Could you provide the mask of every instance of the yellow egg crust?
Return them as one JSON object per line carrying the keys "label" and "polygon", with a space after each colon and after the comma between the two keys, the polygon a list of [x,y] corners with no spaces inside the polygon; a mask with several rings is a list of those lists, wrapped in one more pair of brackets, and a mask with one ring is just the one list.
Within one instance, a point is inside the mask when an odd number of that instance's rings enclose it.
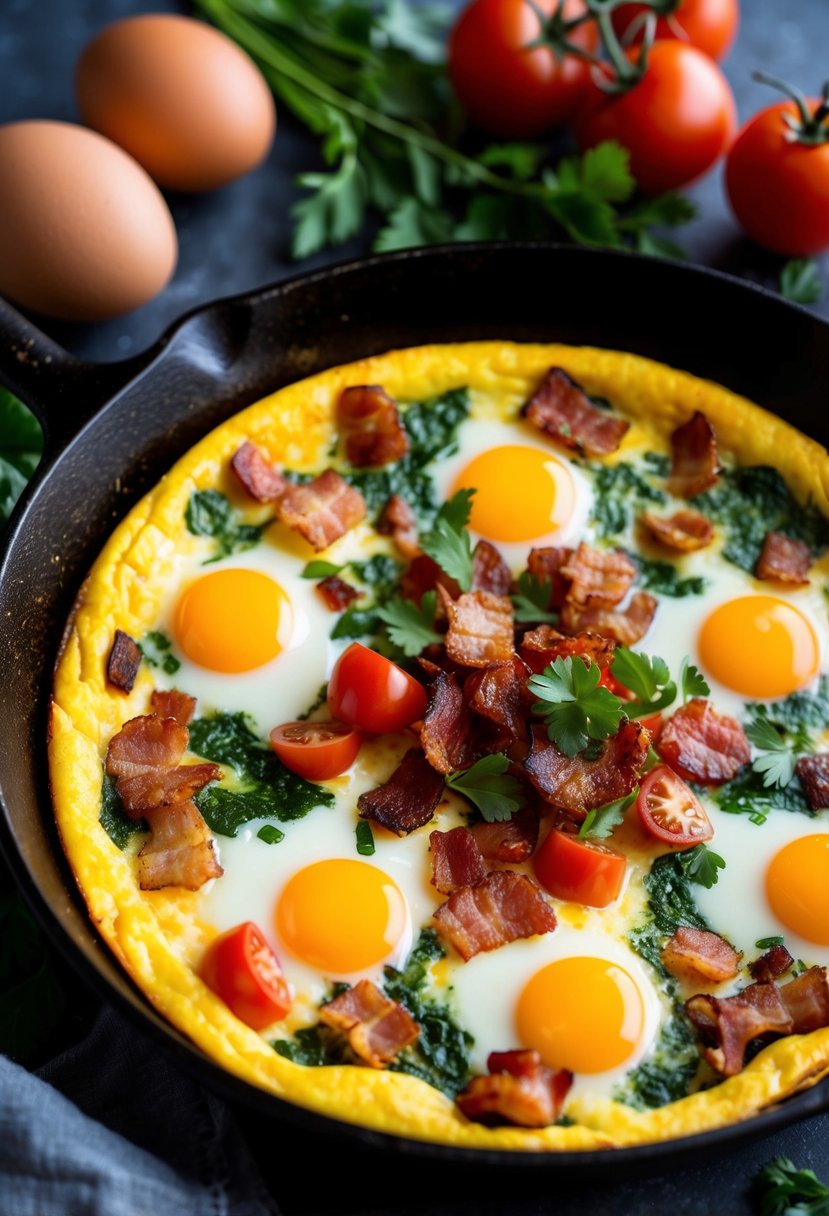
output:
{"label": "yellow egg crust", "polygon": [[763,1050],[736,1077],[658,1109],[638,1111],[609,1100],[572,1100],[567,1111],[578,1125],[529,1130],[512,1127],[490,1128],[466,1121],[451,1100],[416,1077],[354,1066],[302,1067],[278,1055],[261,1036],[239,1021],[193,970],[214,931],[196,918],[197,897],[178,888],[146,893],[138,889],[132,857],[116,847],[100,824],[101,766],[109,740],[127,719],[148,711],[153,678],[143,668],[129,696],[108,687],[105,664],[117,627],[138,638],[154,625],[174,553],[189,553],[204,542],[188,533],[183,516],[192,492],[217,488],[239,506],[251,507],[229,472],[229,460],[244,440],[252,440],[274,461],[292,467],[316,467],[332,443],[334,411],[341,389],[354,384],[381,384],[396,400],[415,401],[465,386],[491,399],[493,416],[513,417],[550,365],[561,366],[591,394],[607,397],[634,422],[613,462],[652,436],[664,443],[672,430],[698,410],[706,412],[722,445],[742,464],[775,464],[799,500],[810,501],[829,517],[829,456],[824,448],[779,418],[718,385],[637,356],[594,348],[488,342],[408,348],[338,367],[282,389],[233,417],[194,446],[124,519],[106,543],[78,597],[57,666],[50,720],[49,755],[53,800],[62,843],[96,927],[153,1006],[211,1059],[237,1076],[304,1108],[377,1131],[485,1150],[554,1151],[623,1147],[711,1130],[749,1117],[829,1074],[829,1029],[782,1039]]}

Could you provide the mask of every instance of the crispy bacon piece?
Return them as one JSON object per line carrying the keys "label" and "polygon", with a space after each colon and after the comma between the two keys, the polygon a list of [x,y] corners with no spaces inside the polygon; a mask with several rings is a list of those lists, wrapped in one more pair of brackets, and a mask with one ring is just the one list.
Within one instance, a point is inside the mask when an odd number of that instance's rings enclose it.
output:
{"label": "crispy bacon piece", "polygon": [[461,888],[475,886],[487,876],[487,868],[476,838],[469,829],[459,826],[447,832],[433,831],[430,835],[430,845],[432,856],[432,884],[440,893],[449,894]]}
{"label": "crispy bacon piece", "polygon": [[582,754],[569,758],[548,738],[546,728],[541,724],[534,724],[531,732],[532,748],[524,765],[535,788],[546,802],[566,811],[581,822],[588,811],[627,796],[638,782],[640,772],[646,760],[650,743],[650,733],[637,721],[626,721],[615,735],[603,742],[597,760],[587,760]]}
{"label": "crispy bacon piece", "polygon": [[540,673],[557,658],[577,655],[606,669],[611,665],[615,644],[614,640],[586,631],[568,637],[547,624],[525,633],[519,648],[521,656],[533,672]]}
{"label": "crispy bacon piece", "polygon": [[629,647],[645,636],[654,618],[658,604],[656,598],[646,592],[636,592],[623,610],[598,608],[581,609],[567,602],[562,609],[560,624],[562,628],[573,634],[590,631]]}
{"label": "crispy bacon piece", "polygon": [[457,889],[435,913],[434,919],[440,933],[457,951],[465,961],[482,951],[490,951],[514,940],[552,931],[556,926],[555,914],[534,882],[526,875],[507,870],[492,872],[478,885]]}
{"label": "crispy bacon piece", "polygon": [[662,962],[668,972],[677,978],[692,982],[718,984],[737,976],[741,956],[732,946],[716,933],[691,927],[680,926],[663,948],[661,955]]}
{"label": "crispy bacon piece", "polygon": [[483,539],[476,544],[473,554],[472,579],[471,590],[476,591],[485,591],[500,596],[509,596],[512,584],[512,575],[510,569],[495,546]]}
{"label": "crispy bacon piece", "polygon": [[428,688],[428,705],[420,732],[420,741],[429,764],[439,773],[446,774],[469,766],[476,757],[472,736],[471,724],[463,692],[455,675],[438,669]]}
{"label": "crispy bacon piece", "polygon": [[138,877],[141,890],[154,890],[171,886],[183,887],[192,891],[199,889],[208,880],[222,876],[223,870],[215,854],[213,839],[201,814],[193,802],[188,800],[169,807],[154,809],[145,813],[152,832],[138,856]]}
{"label": "crispy bacon piece", "polygon": [[715,483],[721,470],[718,457],[716,435],[704,412],[697,411],[688,422],[676,428],[671,437],[672,459],[671,473],[667,482],[668,491],[677,497],[694,498]]}
{"label": "crispy bacon piece", "polygon": [[447,655],[455,662],[465,667],[484,667],[511,659],[514,652],[513,608],[508,597],[494,595],[484,590],[461,594],[457,600],[453,600],[443,587],[438,586],[439,598],[443,604],[449,623],[445,641]]}
{"label": "crispy bacon piece", "polygon": [[805,795],[811,809],[817,811],[829,808],[829,753],[801,757],[797,762],[795,772],[804,789]]}
{"label": "crispy bacon piece", "polygon": [[116,629],[112,646],[107,660],[106,676],[108,683],[128,693],[132,690],[142,659],[142,653],[138,645],[132,637],[120,629]]}
{"label": "crispy bacon piece", "polygon": [[716,712],[705,698],[694,698],[673,714],[663,727],[655,747],[662,758],[685,780],[713,784],[720,784],[732,779],[750,759],[750,748],[743,728],[736,720]]}
{"label": "crispy bacon piece", "polygon": [[377,530],[385,535],[391,535],[394,543],[401,556],[407,559],[414,559],[420,555],[417,518],[412,508],[401,495],[393,494],[385,504],[377,525]]}
{"label": "crispy bacon piece", "polygon": [[490,733],[487,739],[488,750],[502,750],[527,736],[527,718],[534,698],[526,685],[530,672],[521,658],[515,656],[506,662],[498,663],[474,672],[464,682],[464,695],[471,710],[485,719],[490,726]]}
{"label": "crispy bacon piece", "polygon": [[328,469],[305,485],[289,485],[278,501],[277,514],[281,521],[300,534],[318,551],[325,549],[363,519],[366,513],[366,505],[362,495],[332,469]]}
{"label": "crispy bacon piece", "polygon": [[812,555],[809,546],[803,541],[791,538],[780,532],[768,531],[765,536],[762,550],[756,566],[755,573],[758,579],[770,581],[792,586],[800,586],[809,584],[809,573],[812,563]]}
{"label": "crispy bacon piece", "polygon": [[542,1064],[540,1054],[532,1049],[490,1053],[487,1063],[490,1075],[474,1076],[456,1099],[459,1109],[470,1120],[490,1125],[509,1123],[524,1127],[539,1128],[548,1126],[557,1120],[572,1082],[572,1073],[563,1070],[553,1071]]}
{"label": "crispy bacon piece", "polygon": [[548,610],[561,608],[569,585],[569,580],[561,573],[561,569],[569,560],[574,552],[572,548],[557,547],[531,548],[527,562],[528,573],[542,582],[550,582],[552,586],[550,601],[547,606]]}
{"label": "crispy bacon piece", "polygon": [[587,608],[610,608],[619,604],[629,590],[637,574],[637,566],[626,554],[618,550],[594,550],[582,542],[561,569],[561,574],[571,581],[566,597],[566,603],[580,610]]}
{"label": "crispy bacon piece", "polygon": [[[432,558],[424,554],[415,557],[400,579],[400,587],[403,596],[419,604],[427,591],[434,590],[439,586],[443,587],[452,599],[460,595],[460,585],[444,572]],[[438,617],[445,617],[443,603],[440,598],[437,605]]]}
{"label": "crispy bacon piece", "polygon": [[516,864],[527,860],[533,853],[537,844],[539,829],[539,818],[534,808],[527,806],[517,812],[507,821],[480,822],[473,825],[470,830],[475,838],[485,860],[508,862]]}
{"label": "crispy bacon piece", "polygon": [[130,719],[110,741],[106,758],[106,771],[114,780],[125,811],[132,818],[140,818],[155,807],[169,806],[189,800],[197,791],[210,782],[221,778],[222,770],[218,765],[207,763],[188,765],[179,764],[189,738],[188,729],[173,718],[160,718],[156,713]]}
{"label": "crispy bacon piece", "polygon": [[549,369],[538,388],[522,409],[522,416],[565,447],[591,457],[606,455],[617,450],[630,424],[626,421],[595,406],[589,399],[580,385],[560,368],[554,367]]}
{"label": "crispy bacon piece", "polygon": [[709,519],[701,513],[690,508],[675,512],[669,517],[660,516],[652,512],[644,512],[641,517],[641,522],[654,539],[667,548],[682,553],[696,551],[706,547],[711,543],[714,535],[714,529]]}
{"label": "crispy bacon piece", "polygon": [[348,608],[359,596],[357,589],[337,576],[333,575],[324,578],[316,584],[316,589],[328,609],[334,612],[341,612]]}
{"label": "crispy bacon piece", "polygon": [[400,460],[409,450],[408,436],[400,421],[396,403],[380,386],[355,386],[344,389],[338,402],[338,427],[345,444],[346,458],[357,468],[382,466]]}
{"label": "crispy bacon piece", "polygon": [[815,966],[811,968],[796,978],[779,988],[780,997],[793,1023],[792,1029],[794,1033],[809,1033],[814,1030],[829,1026],[829,975],[826,967]]}
{"label": "crispy bacon piece", "polygon": [[772,981],[778,978],[790,969],[793,964],[794,959],[784,945],[780,944],[770,948],[769,950],[749,964],[749,971],[754,980],[764,982]]}
{"label": "crispy bacon piece", "polygon": [[405,755],[397,768],[385,784],[360,796],[357,803],[360,817],[373,819],[399,836],[407,835],[431,820],[444,792],[444,781],[442,776],[432,768],[422,750],[413,747]]}
{"label": "crispy bacon piece", "polygon": [[259,449],[251,441],[246,441],[231,458],[231,468],[249,495],[259,502],[275,502],[280,498],[289,485],[287,479],[267,461]]}
{"label": "crispy bacon piece", "polygon": [[195,713],[196,705],[196,698],[176,690],[165,691],[156,689],[152,692],[151,702],[153,711],[161,718],[172,718],[182,726],[188,726]]}
{"label": "crispy bacon piece", "polygon": [[416,1040],[420,1032],[418,1025],[402,1006],[383,995],[370,980],[363,979],[320,1009],[320,1020],[346,1036],[353,1052],[373,1068],[383,1068],[395,1059],[398,1053]]}
{"label": "crispy bacon piece", "polygon": [[725,998],[718,998],[705,994],[696,994],[685,1003],[685,1010],[703,1040],[703,1055],[715,1070],[726,1077],[735,1075],[741,1071],[747,1046],[754,1039],[765,1034],[786,1035],[794,1030],[793,1022],[781,997],[782,990],[772,983],[755,983],[736,995]]}

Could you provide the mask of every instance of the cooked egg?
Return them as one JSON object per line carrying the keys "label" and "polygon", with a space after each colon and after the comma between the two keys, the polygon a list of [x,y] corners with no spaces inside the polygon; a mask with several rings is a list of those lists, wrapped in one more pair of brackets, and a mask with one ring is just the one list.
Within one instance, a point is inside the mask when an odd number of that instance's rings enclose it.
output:
{"label": "cooked egg", "polygon": [[820,648],[815,630],[807,616],[794,604],[767,594],[752,594],[725,601],[704,618],[697,640],[698,653],[704,670],[727,687],[752,698],[777,698],[784,697],[808,685],[817,674],[820,662]]}
{"label": "cooked egg", "polygon": [[765,882],[767,899],[772,910],[784,926],[809,942],[829,947],[829,834],[820,833],[801,837],[788,843],[773,856],[766,872]]}
{"label": "cooked egg", "polygon": [[255,570],[234,567],[221,569],[199,577],[185,587],[175,606],[173,632],[185,655],[192,661],[209,670],[225,673],[242,673],[258,668],[275,658],[294,634],[290,603],[283,588],[269,576]]}

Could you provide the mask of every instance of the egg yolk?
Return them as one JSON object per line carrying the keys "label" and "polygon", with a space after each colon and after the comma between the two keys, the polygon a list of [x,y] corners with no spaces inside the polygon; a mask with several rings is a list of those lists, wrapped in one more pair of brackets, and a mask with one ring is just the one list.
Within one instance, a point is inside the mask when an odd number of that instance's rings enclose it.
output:
{"label": "egg yolk", "polygon": [[290,617],[288,600],[282,588],[269,577],[255,570],[236,568],[212,572],[194,581],[182,593],[175,607],[173,631],[183,652],[194,662],[213,671],[228,673],[240,673],[255,669],[275,658],[281,651],[280,635]]}
{"label": "egg yolk", "polygon": [[775,916],[788,928],[809,942],[829,946],[829,834],[817,834],[804,837],[787,844],[773,857],[766,874],[766,896]]}
{"label": "egg yolk", "polygon": [[576,1073],[600,1073],[621,1065],[631,1056],[640,1038],[644,1023],[644,1003],[638,987],[625,969],[605,958],[575,957],[553,962],[535,974],[522,991],[516,1009],[516,1022],[520,1043],[538,1051],[544,1063],[554,1069],[564,1068]]}
{"label": "egg yolk", "polygon": [[575,499],[575,488],[572,474],[566,466],[544,451],[526,445],[504,445],[483,452],[470,461],[456,479],[452,493],[462,489],[475,489],[469,526],[473,532],[491,541],[520,542],[541,538],[561,528],[571,516]]}
{"label": "egg yolk", "polygon": [[817,675],[820,659],[819,644],[812,624],[798,608],[773,596],[760,594],[743,596],[724,603],[713,610],[703,623],[698,638],[699,657],[706,671],[723,685],[747,696],[762,698],[783,697],[807,685]]}
{"label": "egg yolk", "polygon": [[327,974],[346,974],[364,970],[385,959],[398,943],[406,928],[407,914],[404,897],[392,879],[377,867],[358,860],[330,859],[311,864],[294,874],[283,889],[276,910],[276,928],[281,939],[292,954]]}

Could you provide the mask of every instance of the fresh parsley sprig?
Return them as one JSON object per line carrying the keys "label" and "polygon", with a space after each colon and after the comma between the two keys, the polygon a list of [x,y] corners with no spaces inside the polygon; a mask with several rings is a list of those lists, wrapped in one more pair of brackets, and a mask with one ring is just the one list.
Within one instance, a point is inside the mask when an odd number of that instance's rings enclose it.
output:
{"label": "fresh parsley sprig", "polygon": [[607,688],[600,686],[602,670],[594,663],[585,664],[580,657],[559,657],[539,675],[533,675],[528,682],[529,689],[539,698],[532,707],[533,712],[544,718],[549,738],[569,757],[577,755],[587,747],[590,740],[602,740],[616,734],[625,715],[624,702]]}
{"label": "fresh parsley sprig", "polygon": [[428,591],[423,595],[420,605],[408,600],[391,600],[375,610],[375,615],[386,625],[388,634],[392,643],[400,648],[407,657],[417,656],[425,647],[442,641],[442,635],[435,631],[436,591]]}
{"label": "fresh parsley sprig", "polygon": [[627,811],[636,799],[638,792],[638,787],[625,797],[601,807],[590,810],[582,824],[578,833],[578,838],[607,839],[624,820]]}
{"label": "fresh parsley sprig", "polygon": [[557,613],[548,611],[553,589],[552,581],[538,578],[527,570],[520,575],[517,583],[518,591],[511,598],[513,604],[515,621],[519,623],[557,624],[559,617]]}
{"label": "fresh parsley sprig", "polygon": [[461,489],[442,505],[437,514],[433,529],[420,538],[420,545],[424,553],[431,557],[451,578],[455,579],[464,593],[471,589],[473,561],[470,538],[466,527],[470,517],[472,499],[475,493],[475,489]]}
{"label": "fresh parsley sprig", "polygon": [[757,1181],[760,1189],[759,1204],[761,1216],[829,1216],[829,1187],[819,1180],[813,1170],[798,1170],[791,1160],[781,1156],[770,1161],[759,1173]]}
{"label": "fresh parsley sprig", "polygon": [[626,688],[633,692],[636,699],[625,704],[628,716],[636,718],[657,713],[673,704],[679,690],[684,704],[690,697],[707,696],[710,692],[710,688],[702,675],[686,656],[682,661],[678,681],[672,680],[667,663],[657,656],[650,657],[621,646],[614,653],[612,667],[613,676]]}
{"label": "fresh parsley sprig", "polygon": [[465,797],[475,805],[487,822],[506,821],[526,803],[523,787],[516,778],[508,774],[509,762],[502,753],[483,757],[466,770],[451,773],[446,780],[447,786]]}
{"label": "fresh parsley sprig", "polygon": [[745,733],[750,742],[763,752],[752,761],[751,769],[761,775],[765,787],[785,788],[794,779],[797,755],[791,746],[768,719],[760,716],[745,727]]}
{"label": "fresh parsley sprig", "polygon": [[718,881],[720,870],[726,868],[726,863],[724,859],[704,844],[700,844],[691,849],[677,854],[682,871],[688,879],[710,890]]}

